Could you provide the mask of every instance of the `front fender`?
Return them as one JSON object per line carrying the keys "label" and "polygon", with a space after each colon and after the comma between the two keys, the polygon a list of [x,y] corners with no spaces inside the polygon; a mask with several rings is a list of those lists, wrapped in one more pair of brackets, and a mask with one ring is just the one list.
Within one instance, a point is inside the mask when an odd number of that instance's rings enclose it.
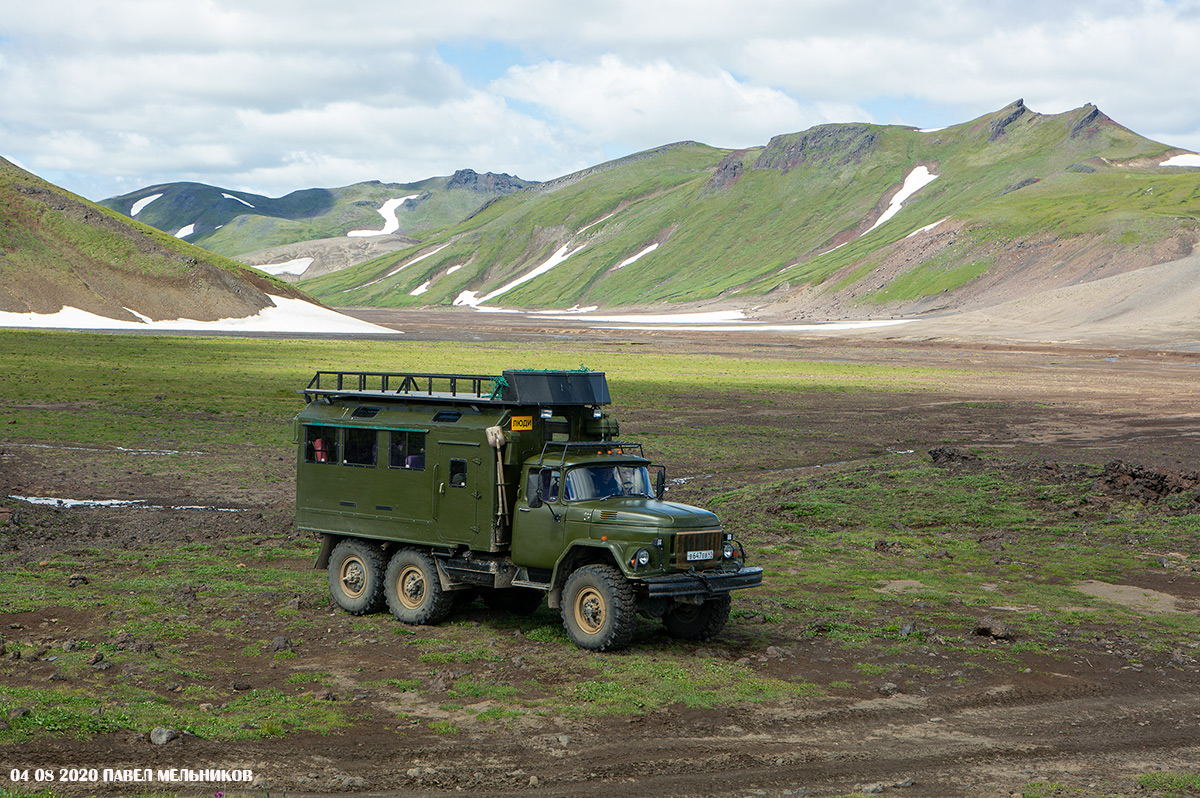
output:
{"label": "front fender", "polygon": [[618,542],[610,541],[581,540],[572,543],[556,562],[553,570],[552,584],[560,588],[572,571],[582,564],[601,563],[615,565],[626,577],[630,576],[627,565],[622,563],[623,557],[622,547]]}
{"label": "front fender", "polygon": [[573,543],[557,560],[554,567],[551,580],[552,587],[546,596],[549,608],[555,609],[559,607],[563,587],[570,574],[580,566],[591,564],[606,564],[616,566],[627,579],[630,575],[627,567],[623,567],[623,555],[620,544],[613,541],[580,540]]}

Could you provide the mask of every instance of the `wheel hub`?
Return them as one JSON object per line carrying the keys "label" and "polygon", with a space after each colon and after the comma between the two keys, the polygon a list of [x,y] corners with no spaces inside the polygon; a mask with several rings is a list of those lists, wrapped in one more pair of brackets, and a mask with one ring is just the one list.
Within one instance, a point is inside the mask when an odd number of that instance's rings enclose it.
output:
{"label": "wheel hub", "polygon": [[359,597],[365,589],[366,575],[364,564],[359,559],[348,559],[343,564],[341,570],[341,582],[348,596],[355,598]]}
{"label": "wheel hub", "polygon": [[419,568],[407,567],[400,573],[398,594],[402,604],[409,609],[417,609],[422,605],[425,593],[425,585],[424,576]]}
{"label": "wheel hub", "polygon": [[576,601],[575,610],[576,620],[579,626],[590,633],[595,633],[603,626],[605,617],[605,606],[603,598],[596,590],[589,588],[580,592]]}

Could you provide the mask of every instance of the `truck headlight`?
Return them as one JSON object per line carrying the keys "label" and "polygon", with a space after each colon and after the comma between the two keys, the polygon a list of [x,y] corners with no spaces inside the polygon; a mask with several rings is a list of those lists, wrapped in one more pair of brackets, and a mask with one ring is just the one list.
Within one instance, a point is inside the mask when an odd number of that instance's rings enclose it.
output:
{"label": "truck headlight", "polygon": [[735,549],[732,541],[728,540],[724,542],[723,549],[723,556],[725,560],[733,559],[735,555]]}
{"label": "truck headlight", "polygon": [[635,567],[645,567],[650,563],[651,559],[650,552],[644,548],[643,549],[639,549],[632,559],[632,564]]}

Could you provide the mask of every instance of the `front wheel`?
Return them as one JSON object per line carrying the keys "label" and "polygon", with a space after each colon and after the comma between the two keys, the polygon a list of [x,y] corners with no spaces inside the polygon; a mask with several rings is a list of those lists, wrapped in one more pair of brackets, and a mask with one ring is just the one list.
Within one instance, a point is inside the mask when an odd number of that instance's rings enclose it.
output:
{"label": "front wheel", "polygon": [[331,552],[327,572],[328,582],[333,600],[341,608],[353,615],[362,615],[382,609],[383,555],[378,546],[361,540],[353,539],[344,539],[337,544]]}
{"label": "front wheel", "polygon": [[612,566],[595,564],[581,567],[569,576],[564,587],[561,611],[565,628],[572,641],[582,648],[599,651],[619,649],[629,644],[637,624],[636,603],[633,590],[622,574]]}
{"label": "front wheel", "polygon": [[402,548],[395,553],[388,564],[384,580],[384,594],[391,613],[401,622],[412,625],[436,624],[445,618],[453,608],[454,596],[442,589],[434,560],[426,552],[413,548]]}
{"label": "front wheel", "polygon": [[708,640],[721,632],[727,623],[730,611],[731,601],[729,593],[698,605],[688,604],[678,604],[662,618],[663,624],[669,635],[676,638],[690,640]]}

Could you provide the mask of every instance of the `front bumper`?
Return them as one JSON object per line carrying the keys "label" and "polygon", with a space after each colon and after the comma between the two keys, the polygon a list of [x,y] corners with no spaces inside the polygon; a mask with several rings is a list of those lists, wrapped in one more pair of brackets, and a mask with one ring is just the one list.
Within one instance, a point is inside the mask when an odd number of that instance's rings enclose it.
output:
{"label": "front bumper", "polygon": [[762,583],[763,571],[762,567],[751,567],[745,566],[736,571],[694,571],[646,578],[644,582],[649,598],[691,596],[714,596],[730,592],[734,590],[758,586]]}

